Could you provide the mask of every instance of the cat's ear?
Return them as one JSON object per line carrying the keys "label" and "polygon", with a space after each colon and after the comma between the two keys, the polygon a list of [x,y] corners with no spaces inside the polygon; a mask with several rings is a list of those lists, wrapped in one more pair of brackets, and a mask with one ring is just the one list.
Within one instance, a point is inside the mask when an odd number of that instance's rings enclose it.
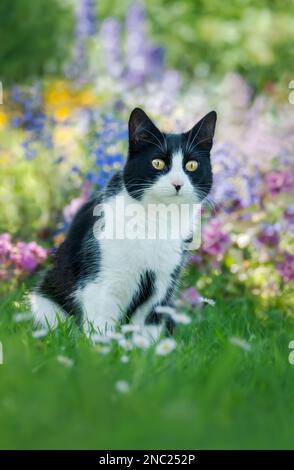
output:
{"label": "cat's ear", "polygon": [[187,145],[189,150],[196,149],[210,151],[212,147],[213,139],[214,135],[217,116],[216,111],[211,111],[200,120],[190,131],[186,133],[187,137]]}
{"label": "cat's ear", "polygon": [[156,145],[156,140],[162,139],[162,135],[158,129],[147,115],[143,110],[139,108],[135,108],[130,115],[128,129],[129,127],[129,145],[130,149],[140,146],[155,143]]}

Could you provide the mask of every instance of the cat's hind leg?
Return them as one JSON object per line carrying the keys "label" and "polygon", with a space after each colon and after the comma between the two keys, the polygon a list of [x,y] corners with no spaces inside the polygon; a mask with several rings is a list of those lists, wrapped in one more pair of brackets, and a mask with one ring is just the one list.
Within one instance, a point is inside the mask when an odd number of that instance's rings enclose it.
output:
{"label": "cat's hind leg", "polygon": [[[146,327],[150,329],[154,328],[154,331],[160,331],[160,335],[172,335],[174,331],[176,325],[174,320],[173,319],[170,314],[164,313],[160,313],[156,311],[156,306],[155,308],[151,310],[151,311],[146,318],[145,323]],[[168,306],[157,306],[166,308]]]}
{"label": "cat's hind leg", "polygon": [[62,320],[65,319],[65,312],[55,303],[45,296],[37,292],[32,292],[29,297],[29,300],[35,324],[44,327],[56,328],[58,324],[58,320]]}
{"label": "cat's hind leg", "polygon": [[121,312],[115,297],[106,287],[101,284],[98,285],[94,282],[89,284],[80,291],[77,296],[77,300],[82,307],[83,313],[83,329],[86,335],[90,337],[92,333],[97,333],[103,335],[110,331],[114,331],[121,317]]}
{"label": "cat's hind leg", "polygon": [[156,313],[153,309],[150,311],[151,306],[147,303],[148,304],[142,306],[136,311],[132,317],[130,322],[131,324],[139,326],[140,330],[140,334],[153,342],[157,342],[164,333],[165,331],[165,323],[160,316],[156,314]]}

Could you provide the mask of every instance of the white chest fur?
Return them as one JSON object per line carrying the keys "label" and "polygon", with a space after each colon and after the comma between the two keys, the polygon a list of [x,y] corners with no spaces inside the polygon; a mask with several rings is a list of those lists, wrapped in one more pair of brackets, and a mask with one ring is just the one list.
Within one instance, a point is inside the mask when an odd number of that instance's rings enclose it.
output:
{"label": "white chest fur", "polygon": [[[172,272],[181,264],[183,252],[182,238],[171,233],[169,221],[172,215],[168,212],[159,214],[161,218],[161,234],[158,233],[158,213],[155,218],[149,213],[136,202],[137,209],[134,205],[134,200],[125,193],[121,193],[106,202],[103,206],[98,208],[96,215],[103,209],[105,226],[103,233],[99,232],[96,225],[96,236],[100,233],[99,237],[100,255],[100,271],[96,279],[78,291],[77,298],[88,320],[94,324],[95,328],[105,329],[106,326],[112,327],[115,322],[123,316],[139,286],[141,276],[148,271],[153,273],[155,278],[154,288],[151,296],[142,306],[138,308],[134,317],[137,323],[143,324],[146,316],[154,305],[160,303],[164,298],[171,281]],[[187,220],[187,231],[189,224]]]}

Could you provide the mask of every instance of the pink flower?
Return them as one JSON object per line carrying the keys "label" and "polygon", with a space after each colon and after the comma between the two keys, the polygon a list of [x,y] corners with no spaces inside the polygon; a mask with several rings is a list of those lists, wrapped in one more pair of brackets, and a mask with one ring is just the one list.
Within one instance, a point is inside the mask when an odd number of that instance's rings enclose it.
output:
{"label": "pink flower", "polygon": [[292,173],[288,171],[274,170],[265,175],[265,180],[266,184],[269,194],[274,195],[278,194],[282,192],[288,192],[293,190],[294,178]]}
{"label": "pink flower", "polygon": [[85,201],[84,197],[80,197],[72,200],[63,210],[63,215],[66,222],[69,223],[71,222],[77,212],[84,203]]}
{"label": "pink flower", "polygon": [[40,263],[44,262],[47,258],[48,254],[46,249],[39,245],[34,241],[33,241],[27,244],[28,251],[29,249],[36,257],[38,261],[38,263]]}
{"label": "pink flower", "polygon": [[277,265],[277,269],[285,282],[290,282],[294,280],[294,255],[290,254],[287,253],[283,261]]}
{"label": "pink flower", "polygon": [[27,244],[23,242],[19,242],[13,247],[10,258],[12,262],[15,266],[16,267],[22,270],[31,271],[33,271],[36,267],[37,266],[37,262],[36,258],[32,252],[27,248]]}
{"label": "pink flower", "polygon": [[202,301],[202,299],[197,290],[193,287],[183,290],[182,295],[181,295],[183,300],[189,303],[189,305],[194,306],[200,304]]}
{"label": "pink flower", "polygon": [[230,238],[222,229],[221,223],[218,220],[214,219],[204,226],[202,236],[203,244],[202,249],[204,253],[209,255],[216,256],[222,255],[230,244]]}
{"label": "pink flower", "polygon": [[22,242],[18,242],[12,249],[10,257],[12,263],[18,268],[22,270],[31,272],[35,270],[39,263],[43,262],[47,257],[47,251],[35,242],[26,243]]}
{"label": "pink flower", "polygon": [[89,182],[85,182],[82,189],[82,194],[79,198],[74,198],[63,210],[63,215],[66,223],[70,223],[73,219],[76,214],[83,204],[89,199],[91,191],[91,183]]}

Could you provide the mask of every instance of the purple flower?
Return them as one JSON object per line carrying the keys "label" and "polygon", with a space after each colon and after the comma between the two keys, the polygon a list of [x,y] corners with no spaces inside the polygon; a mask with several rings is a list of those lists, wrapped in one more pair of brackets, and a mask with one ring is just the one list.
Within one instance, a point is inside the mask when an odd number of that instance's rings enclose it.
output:
{"label": "purple flower", "polygon": [[294,255],[290,254],[287,253],[283,261],[277,265],[277,269],[280,274],[285,282],[290,282],[294,280]]}
{"label": "purple flower", "polygon": [[95,1],[91,0],[79,0],[77,10],[76,35],[81,38],[86,38],[95,34],[96,26],[95,18],[96,14],[96,10]]}
{"label": "purple flower", "polygon": [[103,46],[104,57],[108,73],[115,78],[117,78],[121,76],[123,68],[121,60],[121,50],[120,25],[119,21],[113,18],[108,18],[104,20],[101,26],[101,38]]}
{"label": "purple flower", "polygon": [[150,43],[147,37],[147,27],[145,17],[145,10],[144,5],[140,2],[134,2],[128,9],[126,17],[126,27],[127,31],[126,44],[126,68],[124,76],[126,84],[130,87],[142,85],[145,82],[146,78],[157,79],[162,77],[163,73],[164,57],[164,53],[163,49]]}
{"label": "purple flower", "polygon": [[76,26],[75,30],[76,36],[73,61],[66,69],[66,74],[68,77],[78,79],[80,84],[84,84],[90,80],[88,53],[87,52],[87,40],[96,33],[96,4],[94,0],[80,0],[77,2],[76,15]]}
{"label": "purple flower", "polygon": [[181,296],[183,300],[189,303],[189,305],[194,306],[200,304],[202,301],[202,299],[197,290],[193,287],[189,288],[188,288],[183,291]]}
{"label": "purple flower", "polygon": [[206,254],[213,256],[218,256],[222,255],[230,244],[230,237],[226,234],[222,228],[220,221],[214,219],[205,225],[203,230],[202,237],[203,242],[202,251]]}
{"label": "purple flower", "polygon": [[275,246],[278,245],[280,238],[277,229],[275,225],[265,224],[264,224],[262,228],[262,229],[257,236],[257,239],[260,243],[271,246]]}
{"label": "purple flower", "polygon": [[292,204],[287,207],[284,212],[284,216],[287,221],[291,223],[294,223],[294,204]]}
{"label": "purple flower", "polygon": [[289,171],[273,170],[266,175],[265,178],[267,189],[270,195],[274,195],[278,194],[282,192],[288,192],[293,190],[294,180],[293,174]]}
{"label": "purple flower", "polygon": [[198,254],[194,254],[189,257],[188,262],[193,265],[198,265],[200,264],[202,259],[200,255]]}

